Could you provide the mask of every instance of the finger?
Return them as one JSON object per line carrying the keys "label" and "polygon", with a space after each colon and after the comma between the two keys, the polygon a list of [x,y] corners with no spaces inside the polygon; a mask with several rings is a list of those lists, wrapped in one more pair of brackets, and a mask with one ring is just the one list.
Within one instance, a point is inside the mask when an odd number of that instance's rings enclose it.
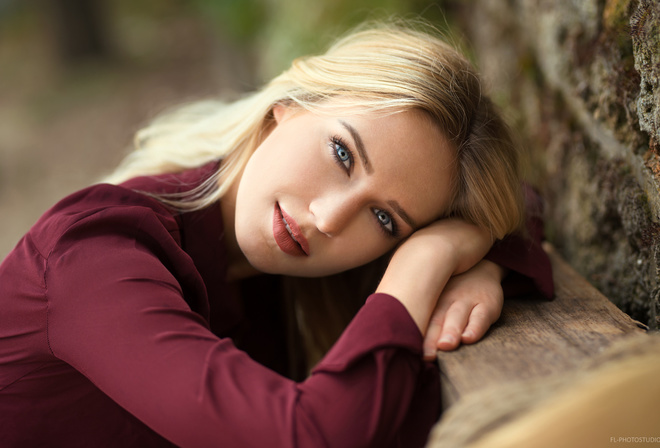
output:
{"label": "finger", "polygon": [[423,348],[423,356],[424,360],[431,361],[435,359],[437,351],[437,342],[440,337],[442,329],[442,319],[432,319],[428,327],[427,332],[424,339]]}
{"label": "finger", "polygon": [[432,314],[428,325],[423,344],[423,356],[425,360],[431,361],[436,358],[437,348],[437,344],[440,337],[443,326],[449,305],[449,304],[440,301]]}
{"label": "finger", "polygon": [[461,335],[461,342],[465,344],[471,344],[480,340],[485,334],[490,327],[497,319],[500,316],[493,313],[489,313],[483,306],[476,305],[471,311],[467,325]]}
{"label": "finger", "polygon": [[468,322],[471,309],[472,308],[464,303],[456,302],[448,310],[443,324],[441,334],[436,346],[439,350],[448,351],[457,348],[461,341],[462,334]]}

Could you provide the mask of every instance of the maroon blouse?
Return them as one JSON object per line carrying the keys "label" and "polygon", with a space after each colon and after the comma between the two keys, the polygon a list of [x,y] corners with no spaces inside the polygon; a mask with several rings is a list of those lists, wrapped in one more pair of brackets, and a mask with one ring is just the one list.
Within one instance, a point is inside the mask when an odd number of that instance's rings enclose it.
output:
{"label": "maroon blouse", "polygon": [[[3,447],[156,447],[177,445],[185,447],[422,447],[439,411],[439,377],[436,364],[421,361],[422,336],[404,307],[393,296],[372,294],[335,345],[303,382],[295,382],[276,372],[286,357],[283,329],[277,318],[277,294],[263,291],[258,302],[245,306],[224,282],[226,258],[219,205],[179,216],[153,198],[134,190],[165,192],[177,191],[199,182],[209,171],[209,166],[182,174],[135,179],[121,186],[96,185],[67,197],[48,211],[20,241],[0,266],[0,438]],[[505,249],[495,248],[490,257],[526,277],[548,296],[552,294],[552,278],[547,258],[536,241],[524,243],[520,241]]]}

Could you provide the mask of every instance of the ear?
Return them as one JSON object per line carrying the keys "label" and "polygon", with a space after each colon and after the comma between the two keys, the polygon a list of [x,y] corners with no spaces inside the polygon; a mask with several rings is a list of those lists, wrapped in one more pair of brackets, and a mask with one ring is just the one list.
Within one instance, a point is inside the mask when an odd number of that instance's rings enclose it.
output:
{"label": "ear", "polygon": [[279,124],[293,114],[293,109],[287,105],[280,103],[276,103],[273,107],[272,111],[276,124]]}
{"label": "ear", "polygon": [[287,107],[280,103],[278,103],[273,106],[273,116],[277,125],[281,122],[286,112]]}

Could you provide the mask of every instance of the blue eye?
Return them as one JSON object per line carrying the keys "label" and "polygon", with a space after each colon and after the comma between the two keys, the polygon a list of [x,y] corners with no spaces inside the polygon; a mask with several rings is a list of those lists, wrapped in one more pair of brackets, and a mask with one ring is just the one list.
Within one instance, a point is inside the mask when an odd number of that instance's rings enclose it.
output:
{"label": "blue eye", "polygon": [[378,209],[372,209],[381,227],[385,230],[391,235],[396,235],[396,229],[395,224],[390,215],[386,212],[382,210]]}
{"label": "blue eye", "polygon": [[343,148],[338,148],[337,151],[337,155],[342,162],[344,162],[350,160],[350,157],[348,152]]}
{"label": "blue eye", "polygon": [[353,157],[351,152],[339,137],[333,137],[331,146],[333,150],[333,155],[338,164],[344,168],[349,174],[352,166]]}

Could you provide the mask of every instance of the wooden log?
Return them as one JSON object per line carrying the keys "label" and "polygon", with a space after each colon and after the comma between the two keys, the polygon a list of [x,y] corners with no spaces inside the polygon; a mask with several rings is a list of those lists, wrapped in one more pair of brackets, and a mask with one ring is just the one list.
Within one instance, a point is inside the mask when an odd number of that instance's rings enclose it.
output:
{"label": "wooden log", "polygon": [[620,310],[564,261],[550,245],[545,245],[552,263],[556,294],[555,300],[549,301],[539,296],[532,296],[506,300],[500,319],[489,331],[484,339],[474,345],[462,346],[451,352],[439,352],[438,357],[441,373],[443,408],[449,407],[464,395],[481,389],[539,378],[547,375],[563,373],[577,368],[588,358],[595,356],[617,339],[627,334],[644,331],[641,325]]}

